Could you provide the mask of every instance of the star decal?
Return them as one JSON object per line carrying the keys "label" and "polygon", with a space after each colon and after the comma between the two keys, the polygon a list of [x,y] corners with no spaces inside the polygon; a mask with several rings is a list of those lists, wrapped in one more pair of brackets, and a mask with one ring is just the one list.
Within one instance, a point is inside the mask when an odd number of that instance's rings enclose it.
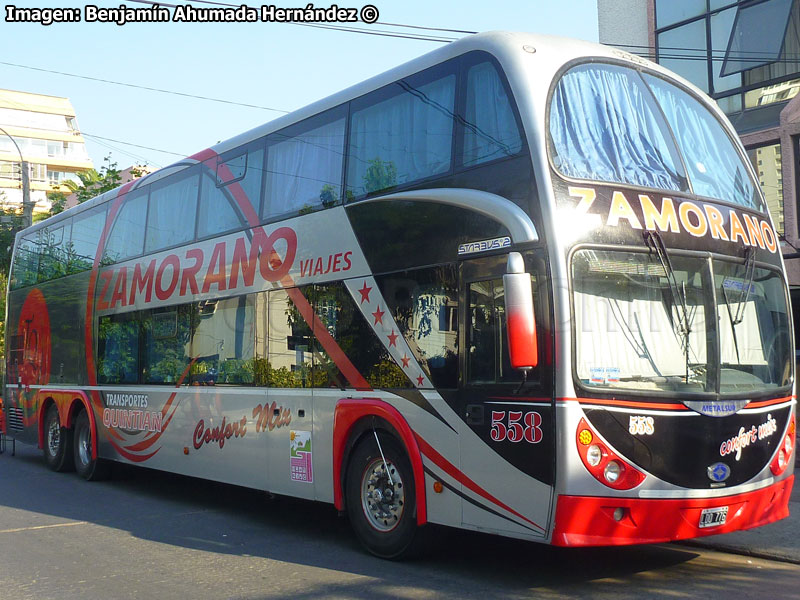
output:
{"label": "star decal", "polygon": [[369,302],[370,301],[369,297],[372,287],[368,287],[366,281],[364,281],[363,287],[358,290],[361,295],[361,305],[365,301]]}
{"label": "star decal", "polygon": [[380,306],[379,306],[377,310],[374,312],[372,314],[375,319],[374,325],[383,324],[382,320],[383,316],[385,313],[385,311],[381,311]]}
{"label": "star decal", "polygon": [[422,375],[421,375],[417,377],[417,382],[419,386],[422,386],[424,382],[424,379]]}
{"label": "star decal", "polygon": [[409,367],[409,363],[410,359],[404,352],[404,355],[401,360],[402,360],[403,368],[407,368]]}
{"label": "star decal", "polygon": [[396,341],[399,336],[394,332],[393,328],[391,334],[387,336],[389,340],[389,347],[393,346],[397,347],[396,342]]}

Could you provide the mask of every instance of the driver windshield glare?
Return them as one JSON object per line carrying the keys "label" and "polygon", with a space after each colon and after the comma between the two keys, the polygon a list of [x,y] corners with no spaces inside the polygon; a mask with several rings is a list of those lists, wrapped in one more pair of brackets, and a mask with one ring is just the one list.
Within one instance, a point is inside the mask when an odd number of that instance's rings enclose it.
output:
{"label": "driver windshield glare", "polygon": [[572,269],[577,378],[585,387],[599,389],[622,389],[645,392],[747,394],[789,385],[791,376],[789,321],[784,285],[778,272],[739,262],[671,255],[667,263],[652,254],[614,251],[580,250],[574,254]]}

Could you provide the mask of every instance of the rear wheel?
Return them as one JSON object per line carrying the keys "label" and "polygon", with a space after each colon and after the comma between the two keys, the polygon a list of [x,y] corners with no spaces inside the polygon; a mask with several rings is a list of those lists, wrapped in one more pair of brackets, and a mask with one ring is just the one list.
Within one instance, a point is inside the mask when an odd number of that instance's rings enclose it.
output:
{"label": "rear wheel", "polygon": [[376,435],[371,432],[354,448],[348,467],[345,485],[346,502],[349,519],[357,536],[366,549],[377,556],[392,559],[407,556],[411,551],[417,532],[415,486],[410,462],[402,445],[396,438],[381,432]]}
{"label": "rear wheel", "polygon": [[108,463],[98,458],[94,460],[92,457],[94,437],[88,415],[85,411],[81,411],[75,420],[74,433],[74,460],[75,468],[79,475],[90,481],[103,479],[107,477],[109,472],[109,467]]}
{"label": "rear wheel", "polygon": [[53,403],[47,410],[44,423],[44,460],[52,470],[59,472],[70,471],[74,469],[73,454],[73,430],[61,427],[59,415],[57,408]]}

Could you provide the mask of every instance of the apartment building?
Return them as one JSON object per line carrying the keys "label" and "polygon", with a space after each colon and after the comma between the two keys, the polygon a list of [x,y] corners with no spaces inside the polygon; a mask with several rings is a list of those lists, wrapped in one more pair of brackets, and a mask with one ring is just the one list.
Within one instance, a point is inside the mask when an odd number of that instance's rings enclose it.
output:
{"label": "apartment building", "polygon": [[67,98],[0,89],[0,174],[0,206],[7,208],[17,208],[22,206],[21,158],[29,163],[31,199],[34,203],[34,213],[48,211],[50,206],[45,193],[52,190],[68,191],[62,184],[68,180],[78,181],[75,173],[93,168],[77,123],[75,110]]}

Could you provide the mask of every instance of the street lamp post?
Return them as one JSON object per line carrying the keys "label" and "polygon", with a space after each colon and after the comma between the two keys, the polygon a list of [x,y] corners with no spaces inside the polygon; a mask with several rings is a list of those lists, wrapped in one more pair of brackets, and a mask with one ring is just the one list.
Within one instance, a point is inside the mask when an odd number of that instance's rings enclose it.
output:
{"label": "street lamp post", "polygon": [[29,164],[24,159],[21,151],[18,145],[12,136],[1,127],[0,132],[6,135],[11,140],[20,156],[21,176],[22,193],[23,197],[22,204],[25,227],[32,225],[32,216],[34,204],[30,198]]}

